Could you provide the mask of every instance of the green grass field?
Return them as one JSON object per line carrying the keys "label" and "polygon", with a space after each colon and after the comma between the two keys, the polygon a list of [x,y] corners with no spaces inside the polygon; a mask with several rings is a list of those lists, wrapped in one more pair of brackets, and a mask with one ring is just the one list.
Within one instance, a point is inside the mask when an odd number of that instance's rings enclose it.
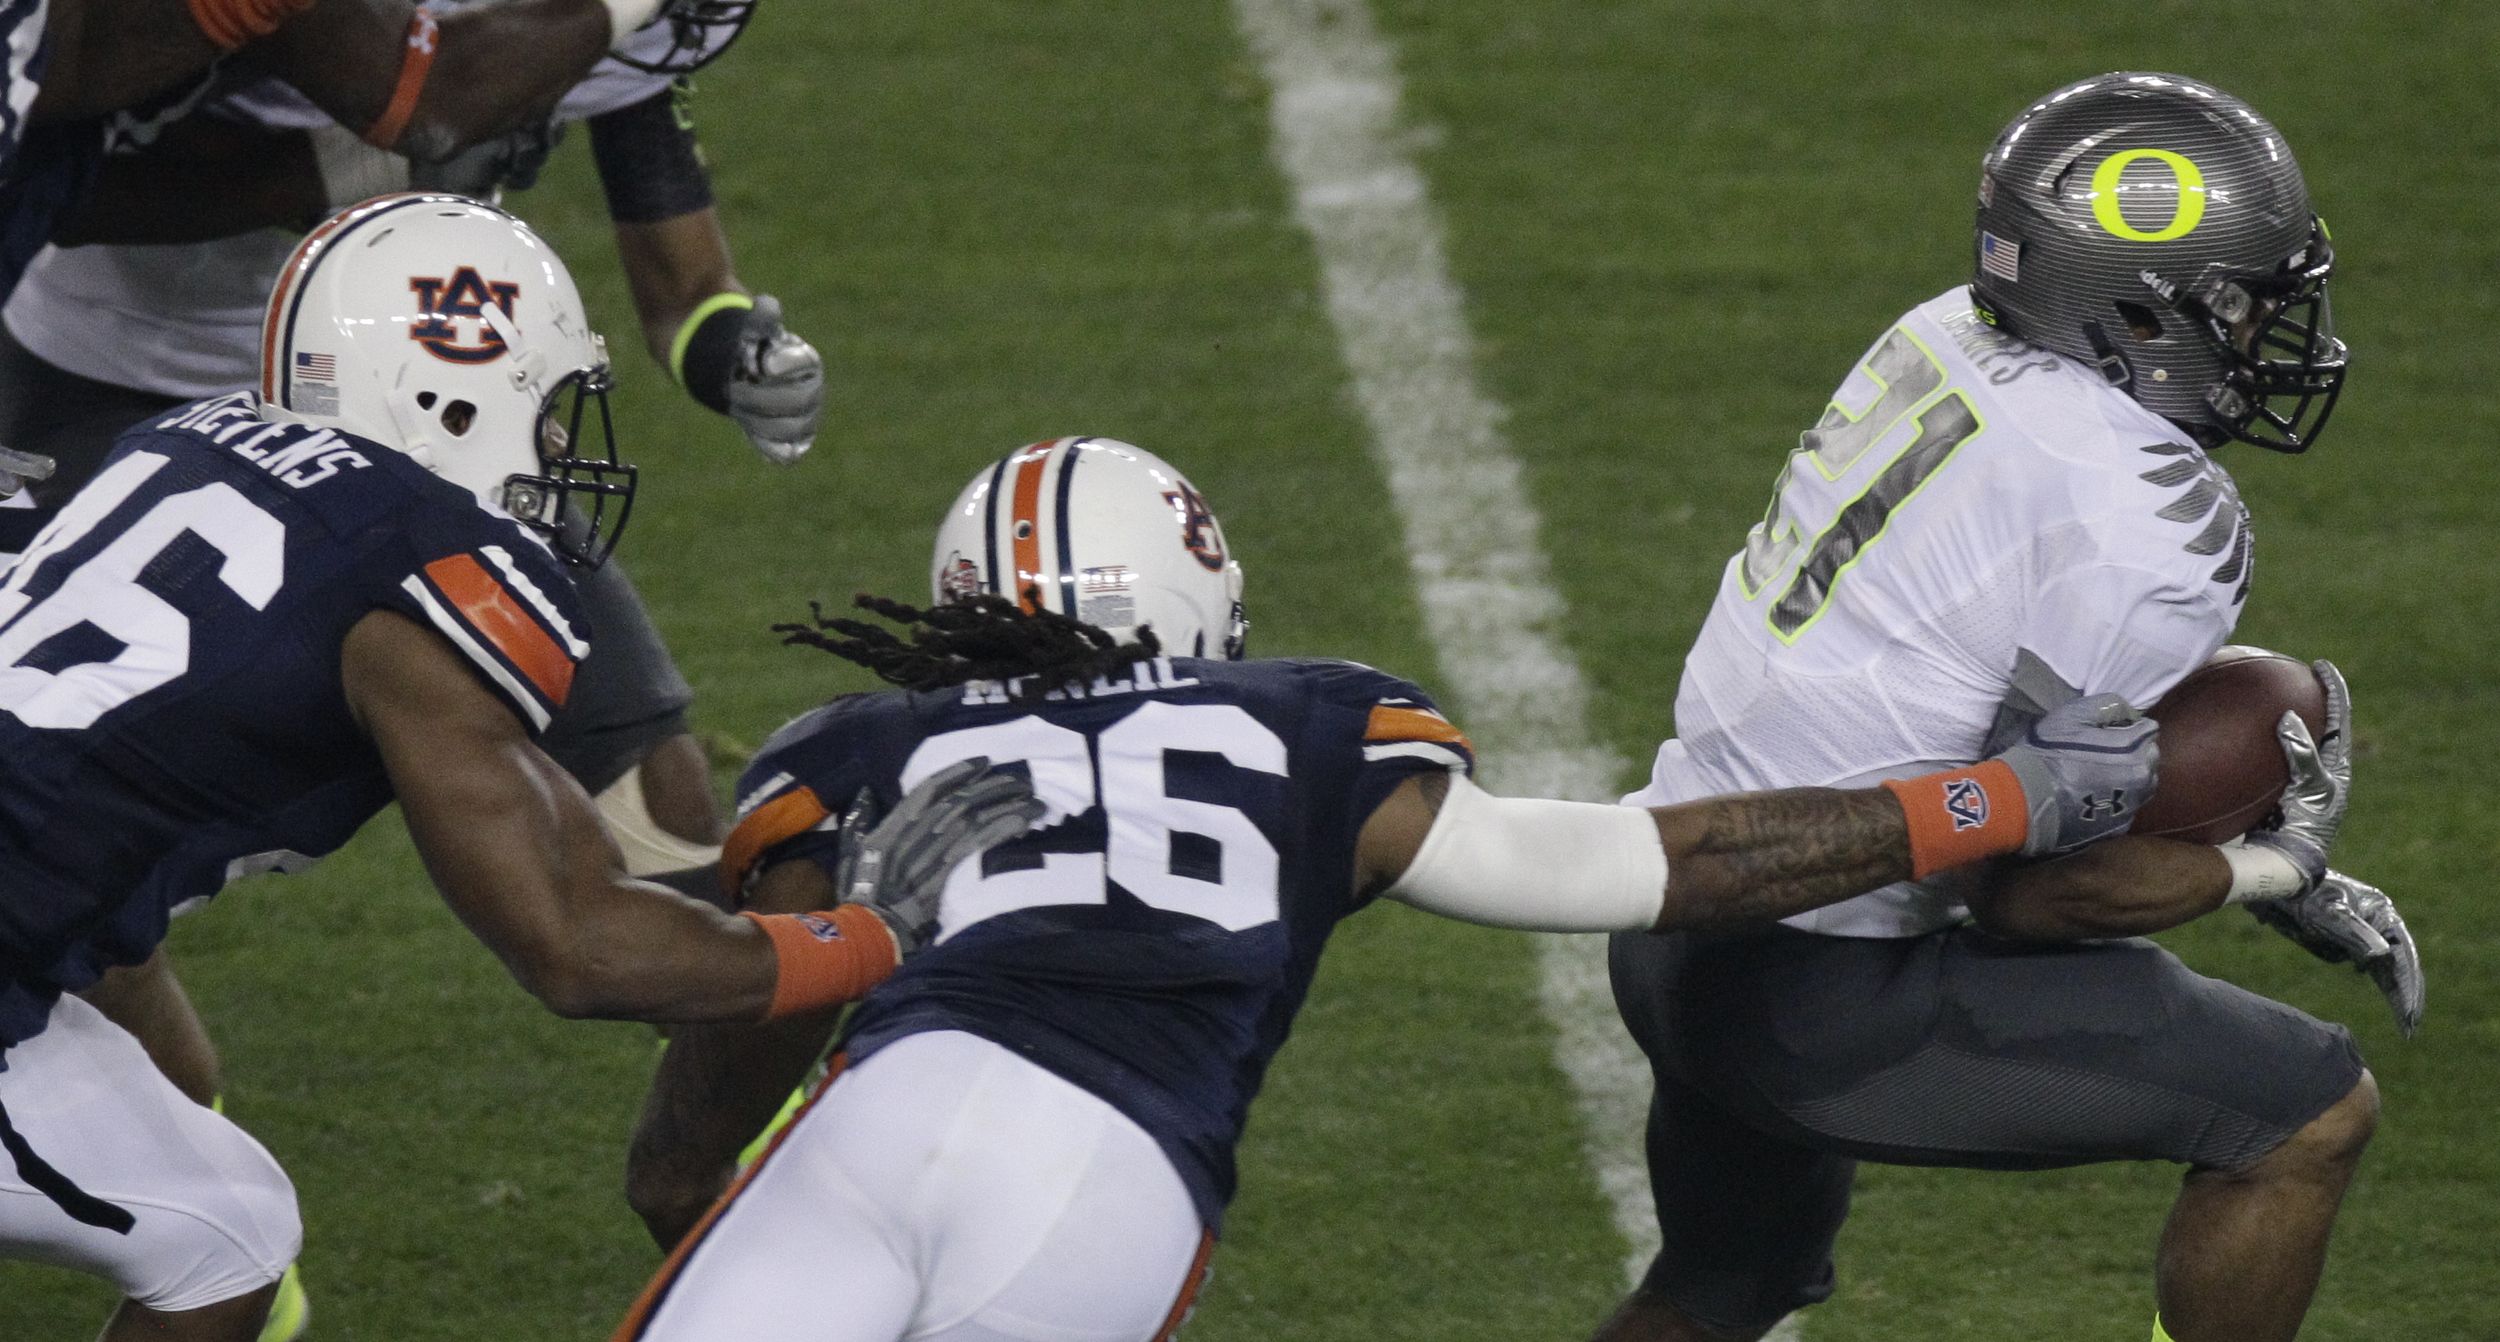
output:
{"label": "green grass field", "polygon": [[[2341,250],[2335,297],[2356,370],[2323,449],[2306,459],[2227,453],[2259,522],[2258,577],[2242,639],[2338,660],[2357,690],[2362,786],[2338,861],[2399,897],[2421,941],[2432,990],[2423,1036],[2398,1042],[2374,993],[2228,912],[2166,938],[2195,966],[2353,1026],[2386,1091],[2386,1121],[2350,1200],[2307,1337],[2457,1342],[2500,1336],[2489,1287],[2500,1162],[2486,1137],[2500,1024],[2500,944],[2474,911],[2500,843],[2488,818],[2494,635],[2495,424],[2486,365],[2500,321],[2489,87],[2500,12],[2470,4],[2262,7],[1378,0],[1491,393],[1509,409],[1606,744],[1641,763],[1666,732],[1680,657],[1783,458],[1861,348],[1900,311],[1964,277],[1978,155],[2034,94],[2110,67],[2189,71],[2248,97],[2291,137]],[[775,0],[696,100],[746,280],[779,295],[833,370],[829,421],[813,458],[776,473],[642,361],[583,149],[569,145],[544,186],[511,202],[559,241],[621,359],[620,431],[647,484],[623,551],[690,678],[724,778],[773,725],[862,677],[764,633],[813,598],[920,590],[935,516],[974,467],[1024,440],[1078,431],[1132,438],[1182,463],[1221,510],[1246,569],[1258,651],[1346,655],[1435,681],[1391,512],[1268,140],[1266,87],[1225,6],[1209,0],[938,0],[917,6]],[[623,1142],[655,1046],[644,1028],[562,1023],[530,1003],[433,897],[394,819],[311,874],[243,886],[177,928],[172,948],[227,1057],[229,1112],[274,1150],[302,1192],[317,1338],[383,1341],[603,1337],[657,1259],[619,1195]],[[1383,908],[1347,926],[1251,1128],[1240,1199],[1190,1339],[1515,1339],[1583,1336],[1620,1291],[1622,1250],[1585,1162],[1524,940]],[[2176,1171],[2146,1165],[2016,1177],[1867,1168],[1841,1249],[1839,1294],[1804,1321],[1811,1342],[2142,1338],[2151,1315],[2150,1252]],[[0,1341],[89,1336],[111,1293],[79,1277],[0,1266]]]}

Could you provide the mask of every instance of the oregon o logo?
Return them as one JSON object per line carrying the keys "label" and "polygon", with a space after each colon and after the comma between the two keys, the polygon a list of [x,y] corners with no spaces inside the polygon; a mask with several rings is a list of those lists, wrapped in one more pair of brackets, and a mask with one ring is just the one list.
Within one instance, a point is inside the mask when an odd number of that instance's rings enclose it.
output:
{"label": "oregon o logo", "polygon": [[[2092,177],[2092,206],[2095,218],[2107,232],[2122,239],[2145,242],[2169,241],[2187,235],[2200,223],[2207,204],[2206,186],[2200,170],[2187,158],[2175,152],[2156,148],[2137,148],[2113,154],[2099,165]],[[2157,231],[2144,231],[2127,222],[2120,209],[2117,192],[2126,166],[2143,159],[2158,160],[2172,169],[2178,198],[2172,221]]]}

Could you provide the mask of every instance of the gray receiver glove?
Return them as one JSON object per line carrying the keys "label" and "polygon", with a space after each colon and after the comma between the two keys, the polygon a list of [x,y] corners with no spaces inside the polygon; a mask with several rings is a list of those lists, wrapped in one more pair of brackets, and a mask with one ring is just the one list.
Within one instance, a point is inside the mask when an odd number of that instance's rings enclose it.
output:
{"label": "gray receiver glove", "polygon": [[2424,1011],[2425,983],[2417,946],[2392,900],[2376,887],[2330,870],[2315,887],[2305,893],[2284,899],[2248,903],[2253,916],[2327,963],[2352,965],[2375,983],[2392,1008],[2402,1036],[2414,1036]]}
{"label": "gray receiver glove", "polygon": [[2124,832],[2154,787],[2158,767],[2157,724],[2112,693],[2078,698],[2045,712],[2016,742],[1992,758],[2007,763],[2021,783],[2030,814],[2028,836],[2021,853],[2029,858],[2061,854]]}
{"label": "gray receiver glove", "polygon": [[790,465],[809,452],[819,427],[824,403],[824,367],[822,357],[810,343],[784,327],[780,300],[769,294],[758,295],[740,327],[735,363],[727,389],[728,412],[760,455],[777,465]]}
{"label": "gray receiver glove", "polygon": [[2287,710],[2278,723],[2277,734],[2290,774],[2280,805],[2280,822],[2244,836],[2247,846],[2273,851],[2292,863],[2302,873],[2304,894],[2315,890],[2328,876],[2328,854],[2348,808],[2351,779],[2351,702],[2346,682],[2332,662],[2321,659],[2310,664],[2323,688],[2327,706],[2327,722],[2324,734],[2315,741],[2300,716]]}
{"label": "gray receiver glove", "polygon": [[13,497],[28,485],[48,479],[57,467],[53,458],[44,455],[0,448],[0,497]]}
{"label": "gray receiver glove", "polygon": [[938,926],[943,889],[956,865],[1027,831],[1046,809],[1022,776],[990,769],[987,758],[975,757],[945,767],[911,788],[880,820],[872,793],[863,788],[841,818],[834,878],[839,901],[865,905],[886,922],[905,958],[925,946]]}

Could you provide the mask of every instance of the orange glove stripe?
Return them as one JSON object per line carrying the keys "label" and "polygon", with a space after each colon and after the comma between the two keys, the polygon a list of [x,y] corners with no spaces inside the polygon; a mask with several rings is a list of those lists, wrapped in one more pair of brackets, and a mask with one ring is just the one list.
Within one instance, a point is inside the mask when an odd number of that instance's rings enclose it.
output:
{"label": "orange glove stripe", "polygon": [[852,1001],[867,994],[892,974],[900,961],[899,948],[884,921],[864,905],[844,904],[824,913],[767,915],[743,912],[770,936],[776,960],[777,976],[772,1001],[764,1019],[773,1019]]}
{"label": "orange glove stripe", "polygon": [[413,115],[429,77],[440,45],[439,25],[431,10],[421,5],[413,11],[407,34],[403,62],[391,97],[380,117],[363,133],[364,140],[380,149],[394,150]]}
{"label": "orange glove stripe", "polygon": [[2011,767],[1996,759],[1974,765],[1880,784],[1895,795],[1905,813],[1914,879],[1987,858],[2021,851],[2029,831],[2029,812],[2023,789]]}

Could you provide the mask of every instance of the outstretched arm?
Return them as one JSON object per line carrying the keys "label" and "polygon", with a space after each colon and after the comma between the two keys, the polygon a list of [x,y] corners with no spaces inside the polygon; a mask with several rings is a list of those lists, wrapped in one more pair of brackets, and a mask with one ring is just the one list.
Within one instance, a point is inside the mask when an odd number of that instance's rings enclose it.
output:
{"label": "outstretched arm", "polygon": [[514,713],[490,693],[439,636],[396,614],[377,612],[359,621],[345,644],[344,677],[349,700],[382,755],[418,850],[447,903],[528,990],[558,1014],[665,1021],[760,1020],[773,998],[777,972],[771,939],[758,926],[626,875],[586,793],[528,739]]}
{"label": "outstretched arm", "polygon": [[636,13],[612,18],[611,5],[598,0],[501,0],[435,15],[430,33],[409,0],[321,0],[253,48],[267,70],[290,83],[339,123],[420,162],[443,158],[547,110],[605,54],[614,40],[613,25],[647,18],[653,4],[633,3]]}
{"label": "outstretched arm", "polygon": [[1006,775],[985,774],[979,760],[932,777],[898,803],[888,821],[858,839],[857,878],[824,913],[738,918],[628,875],[584,791],[528,740],[514,714],[476,679],[456,652],[435,633],[395,613],[377,610],[355,625],[344,647],[344,688],[356,716],[379,750],[422,858],[449,905],[530,992],[560,1014],[663,1022],[752,1021],[812,1010],[859,997],[893,971],[901,943],[873,904],[906,903],[936,889],[959,858],[998,840],[997,827],[1030,819],[1031,793]]}
{"label": "outstretched arm", "polygon": [[2062,853],[2123,831],[2138,799],[2150,795],[2156,757],[2152,725],[2112,699],[2081,700],[2047,718],[2020,744],[1987,762],[1861,790],[1795,789],[1715,798],[1652,810],[1489,796],[1464,779],[1420,778],[1401,785],[1367,822],[1358,846],[1358,884],[1437,913],[1492,925],[1559,931],[1700,928],[1790,916],[1890,883],[2001,855]]}

